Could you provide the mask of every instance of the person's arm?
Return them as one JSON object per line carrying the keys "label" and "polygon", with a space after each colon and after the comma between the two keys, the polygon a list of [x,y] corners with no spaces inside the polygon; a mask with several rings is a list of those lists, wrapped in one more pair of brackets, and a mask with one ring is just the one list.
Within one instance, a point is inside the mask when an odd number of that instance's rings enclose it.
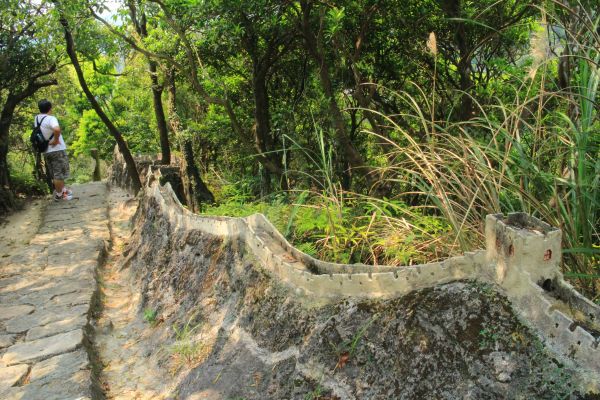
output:
{"label": "person's arm", "polygon": [[60,140],[61,130],[58,121],[55,116],[50,116],[50,120],[49,121],[51,129],[52,127],[53,133],[53,137],[49,144],[49,145],[54,146],[58,145],[60,143],[59,138]]}
{"label": "person's arm", "polygon": [[61,129],[60,127],[56,127],[54,128],[53,129],[53,133],[54,135],[52,140],[49,144],[52,146],[58,145],[60,143],[59,139],[61,134]]}

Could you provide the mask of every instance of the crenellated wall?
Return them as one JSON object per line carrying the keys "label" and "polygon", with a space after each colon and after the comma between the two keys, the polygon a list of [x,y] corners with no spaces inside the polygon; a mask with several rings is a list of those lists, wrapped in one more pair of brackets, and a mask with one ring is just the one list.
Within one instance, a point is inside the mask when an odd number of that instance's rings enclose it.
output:
{"label": "crenellated wall", "polygon": [[[385,298],[402,296],[416,290],[458,280],[469,279],[495,283],[502,289],[525,320],[535,327],[556,352],[590,371],[594,375],[600,373],[600,358],[599,339],[585,329],[585,325],[592,326],[600,320],[600,309],[563,281],[560,269],[561,231],[525,214],[491,215],[486,218],[486,238],[487,248],[435,263],[402,267],[334,264],[318,260],[300,251],[291,245],[263,215],[257,214],[244,218],[210,217],[193,214],[182,207],[169,184],[160,187],[154,175],[149,177],[145,195],[158,201],[171,223],[185,229],[195,229],[230,240],[240,240],[265,269],[297,291],[323,301],[344,297]],[[569,294],[571,300],[578,308],[587,310],[586,321],[575,321],[556,300],[543,289],[548,283]]]}
{"label": "crenellated wall", "polygon": [[417,290],[459,280],[474,280],[495,284],[509,299],[524,321],[536,329],[545,342],[564,360],[573,364],[584,372],[584,379],[596,390],[600,390],[600,352],[599,345],[600,308],[574,290],[572,286],[565,282],[560,271],[561,253],[561,231],[525,214],[489,215],[486,220],[486,250],[479,250],[434,263],[402,267],[334,264],[315,259],[292,246],[263,215],[257,214],[244,218],[212,217],[193,214],[183,207],[169,184],[161,185],[161,167],[150,167],[143,196],[146,200],[151,198],[158,204],[163,215],[171,225],[184,230],[196,230],[220,237],[229,242],[241,242],[247,254],[256,259],[265,270],[299,294],[304,294],[308,301],[327,303],[343,298],[393,298],[402,296]]}

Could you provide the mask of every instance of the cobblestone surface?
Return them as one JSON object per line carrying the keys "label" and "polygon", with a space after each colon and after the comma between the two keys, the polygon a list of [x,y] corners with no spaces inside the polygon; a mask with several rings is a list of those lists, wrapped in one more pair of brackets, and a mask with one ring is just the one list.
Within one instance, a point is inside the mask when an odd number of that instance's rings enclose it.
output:
{"label": "cobblestone surface", "polygon": [[92,377],[86,329],[89,321],[97,286],[96,271],[105,253],[106,244],[110,239],[107,210],[107,187],[103,182],[74,186],[75,199],[69,202],[49,203],[43,214],[43,220],[37,233],[27,245],[23,245],[7,257],[0,258],[0,398],[8,400],[90,399],[97,397]]}

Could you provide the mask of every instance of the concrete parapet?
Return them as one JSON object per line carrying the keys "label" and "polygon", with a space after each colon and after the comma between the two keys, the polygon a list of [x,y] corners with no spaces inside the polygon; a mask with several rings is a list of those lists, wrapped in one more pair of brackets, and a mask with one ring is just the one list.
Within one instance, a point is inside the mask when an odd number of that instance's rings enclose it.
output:
{"label": "concrete parapet", "polygon": [[486,246],[488,263],[495,265],[495,281],[509,291],[515,286],[519,286],[522,272],[527,272],[534,282],[543,282],[547,280],[553,280],[560,276],[561,246],[561,231],[539,220],[524,213],[513,213],[505,217],[501,214],[488,215],[486,219]]}
{"label": "concrete parapet", "polygon": [[315,259],[292,246],[262,214],[256,214],[246,218],[214,217],[200,216],[190,212],[183,207],[169,185],[162,186],[152,183],[146,189],[147,195],[156,199],[171,224],[183,229],[195,229],[231,240],[243,240],[251,254],[269,271],[285,282],[306,293],[326,298],[355,297],[377,298],[382,297],[395,297],[409,293],[414,290],[462,279],[476,279],[478,272],[484,268],[485,252],[480,251],[448,259],[442,262],[413,266],[373,266],[330,263]]}
{"label": "concrete parapet", "polygon": [[148,177],[145,195],[159,205],[161,215],[169,221],[173,229],[196,230],[224,238],[227,242],[240,241],[248,254],[255,258],[264,270],[295,291],[321,301],[328,301],[345,297],[372,298],[389,298],[401,296],[416,290],[454,281],[468,279],[495,284],[510,300],[523,319],[538,331],[544,340],[562,358],[592,372],[591,383],[600,376],[600,354],[597,324],[600,319],[600,308],[585,298],[564,281],[560,270],[561,248],[561,231],[527,214],[489,215],[486,220],[486,250],[480,250],[434,263],[412,266],[377,266],[336,264],[315,259],[292,246],[285,238],[263,215],[257,214],[244,218],[199,216],[190,212],[183,207],[168,183],[161,187],[159,177]]}

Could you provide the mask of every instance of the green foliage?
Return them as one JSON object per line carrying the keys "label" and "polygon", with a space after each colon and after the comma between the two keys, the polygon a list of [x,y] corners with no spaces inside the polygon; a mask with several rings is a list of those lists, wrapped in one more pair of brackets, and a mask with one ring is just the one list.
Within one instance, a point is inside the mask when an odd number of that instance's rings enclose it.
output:
{"label": "green foliage", "polygon": [[114,142],[107,133],[106,128],[95,112],[92,110],[84,110],[79,121],[79,125],[76,133],[75,140],[71,143],[70,147],[76,156],[84,154],[89,155],[92,148],[99,148],[99,151],[105,156],[111,152],[114,147]]}
{"label": "green foliage", "polygon": [[339,355],[346,354],[349,359],[353,358],[355,355],[359,345],[368,330],[377,319],[379,317],[375,314],[374,316],[362,324],[354,335],[349,339],[345,341],[338,345],[334,346],[337,354]]}
{"label": "green foliage", "polygon": [[[84,155],[72,157],[69,159],[70,163],[70,168],[72,172],[68,183],[73,183],[80,184],[87,183],[93,181],[93,173],[95,165],[95,162],[89,153]],[[105,165],[101,162],[100,168],[101,172],[101,177],[106,177]]]}
{"label": "green foliage", "polygon": [[27,172],[11,169],[11,189],[17,193],[25,195],[43,195],[47,194],[48,190],[48,186],[43,182],[35,178],[31,171],[27,171]]}
{"label": "green foliage", "polygon": [[491,330],[487,328],[483,328],[479,333],[480,340],[479,345],[480,350],[484,350],[491,349],[495,348],[499,338],[498,334]]}
{"label": "green foliage", "polygon": [[358,262],[379,264],[404,265],[422,263],[445,257],[452,253],[453,245],[443,242],[452,240],[450,225],[438,217],[424,215],[420,208],[411,208],[403,204],[391,201],[381,202],[371,198],[351,197],[344,199],[342,208],[339,209],[323,195],[304,191],[300,193],[296,199],[290,198],[289,204],[278,199],[270,202],[239,203],[239,197],[234,195],[233,200],[224,202],[219,205],[206,208],[203,213],[207,215],[223,215],[235,217],[244,217],[257,213],[264,214],[287,239],[302,251],[312,256],[335,262],[352,263]]}
{"label": "green foliage", "polygon": [[143,319],[149,324],[153,326],[157,325],[157,321],[158,311],[150,308],[146,308],[143,313]]}
{"label": "green foliage", "polygon": [[54,63],[57,56],[55,38],[50,34],[52,25],[48,14],[36,12],[36,6],[30,2],[13,0],[3,0],[0,12],[0,91],[3,101],[6,91],[15,93],[24,89],[29,84],[31,77],[47,69]]}
{"label": "green foliage", "polygon": [[315,400],[320,399],[323,393],[323,389],[319,384],[316,389],[311,392],[306,394],[304,398],[304,400]]}
{"label": "green foliage", "polygon": [[199,355],[204,347],[204,344],[196,338],[197,330],[201,328],[201,324],[191,325],[196,315],[192,315],[185,324],[181,326],[173,325],[173,330],[175,334],[175,341],[170,347],[172,353],[178,356],[188,364],[191,364]]}
{"label": "green foliage", "polygon": [[26,153],[22,154],[13,153],[9,155],[8,160],[12,190],[17,194],[28,195],[44,195],[48,193],[48,187],[45,182],[36,179],[33,166],[34,162],[31,155]]}

